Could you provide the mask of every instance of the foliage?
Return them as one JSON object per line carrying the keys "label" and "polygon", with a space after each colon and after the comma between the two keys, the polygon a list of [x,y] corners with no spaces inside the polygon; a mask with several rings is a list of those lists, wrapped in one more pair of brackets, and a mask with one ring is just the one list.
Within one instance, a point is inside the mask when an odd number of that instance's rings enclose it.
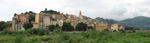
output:
{"label": "foliage", "polygon": [[140,32],[130,33],[124,32],[126,33],[118,32],[113,32],[105,31],[101,32],[97,31],[90,31],[88,32],[72,33],[63,33],[65,32],[58,33],[54,33],[46,35],[41,36],[39,35],[30,35],[32,36],[18,35],[13,36],[11,35],[1,35],[0,33],[0,43],[150,43],[150,33],[148,32]]}
{"label": "foliage", "polygon": [[48,27],[49,31],[53,31],[61,28],[60,27],[57,23],[56,25],[49,25]]}
{"label": "foliage", "polygon": [[10,31],[8,29],[4,29],[1,33],[2,34],[10,34]]}
{"label": "foliage", "polygon": [[8,22],[0,21],[0,31],[2,31],[2,30],[7,28],[11,26],[11,22]]}
{"label": "foliage", "polygon": [[30,22],[28,22],[23,25],[23,26],[25,29],[26,30],[33,27],[33,24]]}
{"label": "foliage", "polygon": [[93,30],[95,28],[92,26],[88,26],[88,30],[89,29]]}
{"label": "foliage", "polygon": [[8,35],[22,35],[27,33],[24,31],[9,31],[8,29],[4,29],[1,33],[1,34]]}
{"label": "foliage", "polygon": [[49,20],[56,21],[56,19],[51,17],[50,16],[51,19]]}
{"label": "foliage", "polygon": [[29,29],[26,31],[28,34],[35,35],[44,35],[48,34],[48,31],[47,31],[43,29]]}
{"label": "foliage", "polygon": [[132,27],[128,26],[124,28],[126,29],[124,30],[138,30],[140,29],[136,27]]}
{"label": "foliage", "polygon": [[30,23],[31,21],[35,21],[35,14],[31,14],[30,13],[29,18]]}
{"label": "foliage", "polygon": [[30,12],[26,12],[23,14],[29,14],[29,22],[35,21],[35,15],[36,13],[32,11],[28,11]]}
{"label": "foliage", "polygon": [[60,28],[59,24],[56,24],[56,28]]}
{"label": "foliage", "polygon": [[46,7],[44,11],[40,11],[43,13],[52,14],[60,14],[60,12],[52,10],[47,10],[47,9]]}
{"label": "foliage", "polygon": [[62,30],[65,31],[73,31],[74,29],[74,28],[71,24],[71,22],[63,22]]}
{"label": "foliage", "polygon": [[26,34],[26,32],[24,31],[12,31],[8,33],[11,35],[17,35]]}
{"label": "foliage", "polygon": [[55,25],[49,25],[48,27],[50,31],[52,31],[57,28],[56,27]]}
{"label": "foliage", "polygon": [[15,12],[14,16],[18,15],[16,14]]}
{"label": "foliage", "polygon": [[24,38],[20,35],[18,35],[15,39],[15,43],[22,43],[23,39],[21,38]]}
{"label": "foliage", "polygon": [[49,25],[48,27],[50,31],[52,31],[57,28],[56,27],[55,25]]}
{"label": "foliage", "polygon": [[76,30],[79,31],[86,31],[88,26],[87,25],[86,23],[80,22],[82,23],[78,23],[76,26]]}

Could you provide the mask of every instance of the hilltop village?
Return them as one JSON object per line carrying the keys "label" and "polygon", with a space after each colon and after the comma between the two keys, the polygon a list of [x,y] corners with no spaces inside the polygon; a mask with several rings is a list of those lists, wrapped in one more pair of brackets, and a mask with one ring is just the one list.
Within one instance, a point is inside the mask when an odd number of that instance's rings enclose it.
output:
{"label": "hilltop village", "polygon": [[[124,29],[124,27],[122,25],[118,24],[109,24],[106,22],[100,21],[102,22],[98,21],[100,22],[96,21],[95,22],[92,18],[82,15],[82,13],[80,10],[78,15],[80,16],[77,16],[73,14],[63,14],[62,12],[62,14],[59,12],[47,13],[53,10],[49,10],[45,9],[46,10],[42,11],[39,13],[28,12],[19,14],[15,14],[12,20],[12,28],[9,30],[15,30],[20,31],[21,30],[25,30],[24,26],[23,25],[28,22],[32,22],[30,23],[34,25],[33,26],[32,28],[37,28],[44,29],[48,27],[50,25],[56,25],[57,24],[61,27],[62,27],[64,22],[70,22],[74,29],[74,31],[76,31],[75,28],[76,30],[76,25],[79,23],[83,22],[84,23],[88,25],[86,26],[90,26],[94,28],[94,30],[101,31],[107,29],[111,31],[125,30]],[[33,13],[34,15],[31,19],[30,17]]]}

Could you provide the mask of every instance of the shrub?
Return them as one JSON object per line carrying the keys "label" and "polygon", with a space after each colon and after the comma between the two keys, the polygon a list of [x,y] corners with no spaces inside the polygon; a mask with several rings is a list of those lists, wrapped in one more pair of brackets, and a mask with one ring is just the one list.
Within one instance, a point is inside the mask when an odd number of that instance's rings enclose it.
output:
{"label": "shrub", "polygon": [[49,25],[48,28],[49,31],[54,31],[60,29],[60,27],[57,23],[56,25]]}
{"label": "shrub", "polygon": [[48,31],[47,31],[43,29],[29,29],[26,31],[28,34],[35,35],[44,35],[48,34]]}
{"label": "shrub", "polygon": [[8,29],[4,29],[1,33],[2,34],[10,34],[11,33]]}
{"label": "shrub", "polygon": [[2,34],[13,35],[19,35],[22,34],[20,35],[25,34],[27,33],[24,31],[9,31],[8,29],[4,29],[1,33]]}
{"label": "shrub", "polygon": [[92,26],[88,26],[88,30],[94,30],[94,27]]}
{"label": "shrub", "polygon": [[56,27],[55,25],[49,25],[48,28],[51,32],[52,31],[57,28]]}
{"label": "shrub", "polygon": [[74,28],[71,24],[71,22],[64,22],[62,28],[63,31],[73,31],[74,29]]}
{"label": "shrub", "polygon": [[10,33],[10,34],[15,35],[26,34],[26,32],[24,31],[13,31],[11,32]]}
{"label": "shrub", "polygon": [[20,43],[24,40],[21,38],[24,38],[20,35],[19,35],[17,36],[16,36],[14,41],[16,42],[14,43]]}
{"label": "shrub", "polygon": [[[80,22],[82,23],[78,23],[76,26],[76,30],[79,31],[86,31],[88,26],[87,25],[86,23]],[[90,28],[92,28],[91,26]]]}
{"label": "shrub", "polygon": [[26,29],[24,30],[28,30],[28,29],[33,27],[33,24],[30,22],[26,23],[22,26]]}

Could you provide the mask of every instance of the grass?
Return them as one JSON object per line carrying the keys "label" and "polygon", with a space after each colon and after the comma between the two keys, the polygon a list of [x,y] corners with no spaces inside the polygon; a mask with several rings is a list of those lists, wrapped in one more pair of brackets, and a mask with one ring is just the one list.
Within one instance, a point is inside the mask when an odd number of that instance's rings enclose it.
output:
{"label": "grass", "polygon": [[30,35],[24,34],[18,35],[20,34],[15,35],[11,35],[7,34],[3,35],[5,34],[0,34],[0,43],[150,43],[150,32],[134,32],[130,33],[126,32],[107,32],[109,31],[102,32],[94,31],[90,31],[90,32],[74,33],[65,33],[61,32],[53,33],[46,35]]}

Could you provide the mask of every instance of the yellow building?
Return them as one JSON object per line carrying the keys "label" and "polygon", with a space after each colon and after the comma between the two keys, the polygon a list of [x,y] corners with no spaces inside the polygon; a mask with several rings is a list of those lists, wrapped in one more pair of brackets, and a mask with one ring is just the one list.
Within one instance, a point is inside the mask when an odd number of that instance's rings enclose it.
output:
{"label": "yellow building", "polygon": [[102,31],[106,29],[108,29],[109,31],[110,27],[109,24],[99,24],[101,25],[97,25],[95,26],[97,31]]}
{"label": "yellow building", "polygon": [[41,13],[35,15],[35,22],[33,22],[33,28],[43,28],[44,27],[43,23],[44,25],[43,20],[43,14],[39,14]]}
{"label": "yellow building", "polygon": [[111,29],[113,31],[125,30],[124,29],[124,27],[119,24],[112,24]]}

